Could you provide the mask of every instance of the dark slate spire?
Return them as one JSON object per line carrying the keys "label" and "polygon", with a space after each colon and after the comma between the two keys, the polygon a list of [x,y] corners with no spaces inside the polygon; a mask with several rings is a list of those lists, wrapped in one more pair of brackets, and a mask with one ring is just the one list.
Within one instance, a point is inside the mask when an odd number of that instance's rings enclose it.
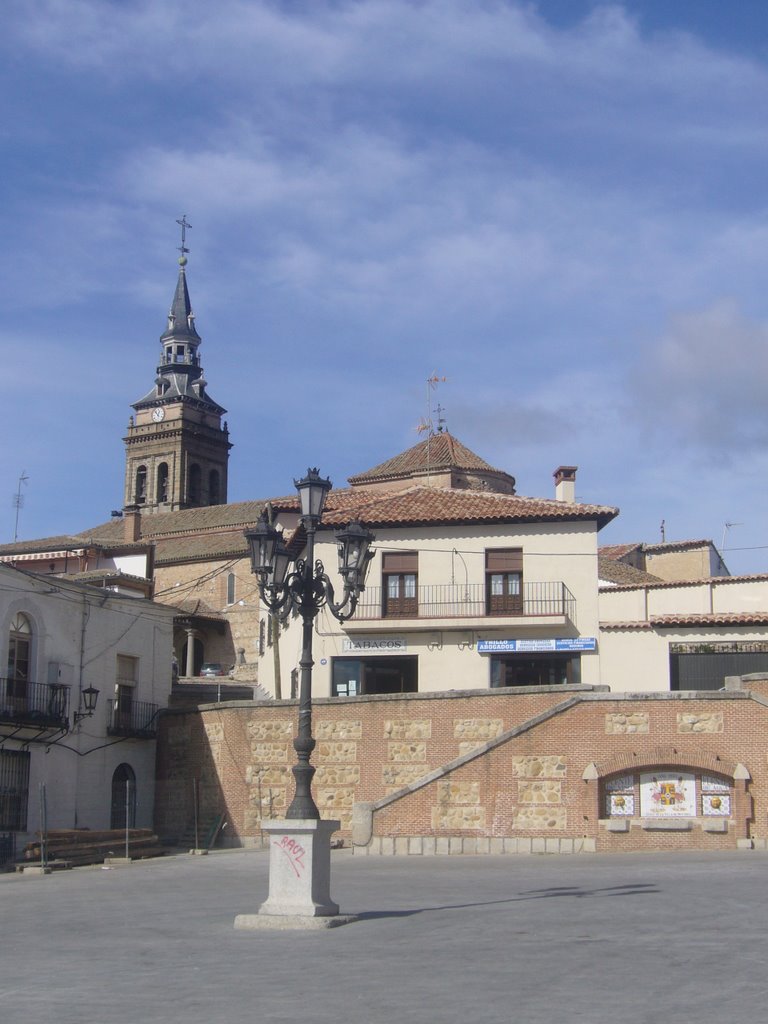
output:
{"label": "dark slate spire", "polygon": [[186,279],[187,249],[184,244],[185,229],[190,226],[184,218],[178,222],[182,227],[182,242],[178,278],[168,317],[168,329],[160,336],[161,354],[154,389],[132,406],[137,410],[171,401],[191,400],[199,407],[204,407],[219,415],[226,411],[209,397],[198,354],[198,348],[203,341],[197,331]]}
{"label": "dark slate spire", "polygon": [[188,262],[186,256],[182,255],[179,260],[179,275],[168,318],[168,326],[166,331],[161,337],[161,344],[165,345],[173,341],[184,342],[189,342],[195,347],[200,344],[201,339],[196,329],[186,279],[185,268]]}

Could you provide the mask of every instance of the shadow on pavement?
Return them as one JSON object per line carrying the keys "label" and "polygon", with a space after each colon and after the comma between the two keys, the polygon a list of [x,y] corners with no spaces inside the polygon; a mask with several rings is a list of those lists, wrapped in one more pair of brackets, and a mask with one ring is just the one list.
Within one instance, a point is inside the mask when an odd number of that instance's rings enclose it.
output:
{"label": "shadow on pavement", "polygon": [[509,904],[536,899],[544,899],[565,897],[582,898],[602,898],[616,896],[654,895],[661,891],[652,883],[627,883],[629,884],[607,887],[587,888],[576,886],[566,886],[524,891],[515,896],[506,899],[389,911],[365,911],[356,915],[359,920],[365,920],[390,917],[397,918],[438,911],[461,910],[478,907]]}

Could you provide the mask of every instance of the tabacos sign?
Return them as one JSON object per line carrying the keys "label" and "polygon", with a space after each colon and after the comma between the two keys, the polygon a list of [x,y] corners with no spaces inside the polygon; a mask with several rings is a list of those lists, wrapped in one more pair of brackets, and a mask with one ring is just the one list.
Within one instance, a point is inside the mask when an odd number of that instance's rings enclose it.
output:
{"label": "tabacos sign", "polygon": [[407,640],[403,637],[366,637],[352,638],[346,637],[342,643],[342,652],[349,653],[389,654],[404,653],[407,649]]}

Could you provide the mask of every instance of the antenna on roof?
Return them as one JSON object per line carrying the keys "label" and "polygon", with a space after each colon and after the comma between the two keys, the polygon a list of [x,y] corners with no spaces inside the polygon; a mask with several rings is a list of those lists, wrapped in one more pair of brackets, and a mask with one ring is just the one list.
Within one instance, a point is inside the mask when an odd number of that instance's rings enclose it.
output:
{"label": "antenna on roof", "polygon": [[665,528],[665,521],[663,518],[660,525],[661,543],[665,543],[666,539]]}
{"label": "antenna on roof", "polygon": [[[430,475],[430,440],[435,431],[432,420],[431,397],[431,392],[437,389],[438,384],[448,381],[445,376],[439,376],[435,371],[427,381],[427,417],[425,423],[425,429],[427,429],[427,450],[426,454],[427,472],[427,486],[431,486]],[[438,404],[438,424],[440,424],[440,408]]]}
{"label": "antenna on roof", "polygon": [[24,504],[24,496],[21,489],[23,484],[26,484],[29,478],[23,470],[18,480],[17,490],[12,499],[12,504],[16,511],[15,517],[14,540],[14,544],[18,539],[18,530],[19,512]]}
{"label": "antenna on roof", "polygon": [[733,522],[726,521],[724,524],[721,547],[721,551],[725,550],[725,544],[727,536],[727,533],[731,528],[739,526],[744,525],[743,523]]}

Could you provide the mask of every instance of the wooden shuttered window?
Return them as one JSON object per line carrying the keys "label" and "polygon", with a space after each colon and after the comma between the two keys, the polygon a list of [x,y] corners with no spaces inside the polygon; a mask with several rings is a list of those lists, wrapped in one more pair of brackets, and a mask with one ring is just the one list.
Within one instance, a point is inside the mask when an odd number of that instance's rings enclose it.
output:
{"label": "wooden shuttered window", "polygon": [[409,573],[416,574],[418,571],[418,552],[385,552],[383,555],[383,571],[386,573]]}
{"label": "wooden shuttered window", "polygon": [[486,551],[486,571],[495,573],[518,572],[522,574],[523,568],[523,553],[521,548],[509,549],[490,550]]}
{"label": "wooden shuttered window", "polygon": [[513,549],[499,549],[486,551],[486,605],[488,615],[523,615],[523,553],[521,547]]}
{"label": "wooden shuttered window", "polygon": [[383,557],[383,614],[388,617],[409,617],[418,615],[418,552],[384,552]]}

